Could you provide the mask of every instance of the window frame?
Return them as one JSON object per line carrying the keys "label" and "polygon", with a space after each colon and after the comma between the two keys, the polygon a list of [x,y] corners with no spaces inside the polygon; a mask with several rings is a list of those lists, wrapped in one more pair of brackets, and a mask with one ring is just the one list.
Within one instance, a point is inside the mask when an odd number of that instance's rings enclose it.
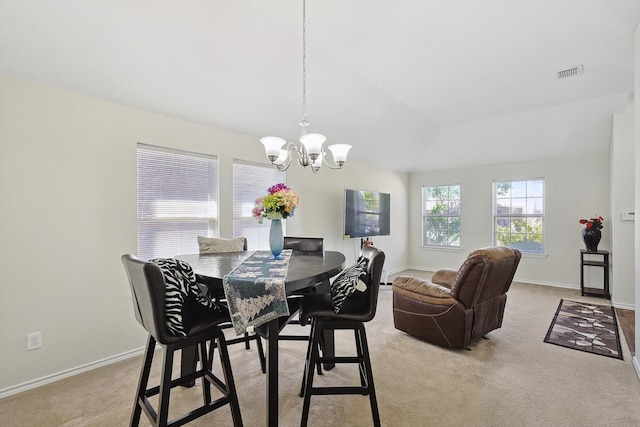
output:
{"label": "window frame", "polygon": [[[434,185],[422,185],[421,193],[422,207],[422,216],[421,239],[422,247],[432,248],[453,249],[460,249],[462,240],[462,184],[454,183],[456,184]],[[429,219],[447,219],[447,228],[449,229],[451,224],[451,219],[455,219],[458,224],[457,239],[452,242],[452,237],[449,230],[446,236],[446,243],[442,244],[435,242],[427,242],[427,223]],[[428,196],[429,189],[447,188],[447,199],[432,199],[444,202],[450,205],[453,201],[457,201],[457,213],[453,213],[449,212],[445,213],[435,214],[428,213],[427,206],[429,201]],[[457,187],[458,198],[451,198],[452,191],[452,187]]]}
{"label": "window frame", "polygon": [[[197,236],[218,237],[220,222],[219,195],[219,179],[220,167],[219,156],[142,143],[136,143],[136,202],[137,248],[138,256],[143,259],[162,257],[171,257],[181,254],[198,252]],[[207,199],[189,199],[189,188],[193,188],[194,177],[205,183],[211,178],[210,186],[205,185]],[[178,191],[178,198],[154,198],[153,189],[146,188],[156,186],[158,181],[165,183],[174,192],[170,195],[175,197]],[[140,164],[151,159],[154,155],[160,158],[167,155],[160,163]],[[197,174],[196,162],[206,166],[206,171],[201,175]],[[192,175],[182,173],[166,174],[173,166],[175,170],[189,171]],[[159,239],[154,235],[163,233],[172,237]],[[150,153],[145,161],[145,155],[140,156],[143,151]],[[176,178],[182,178],[176,186]],[[195,164],[189,166],[189,160]],[[179,187],[185,187],[184,193]],[[163,222],[167,227],[162,229]],[[206,224],[206,228],[198,225]]]}
{"label": "window frame", "polygon": [[[546,181],[544,177],[537,177],[533,178],[527,178],[504,180],[495,180],[492,184],[492,237],[493,245],[507,247],[520,250],[523,254],[536,255],[545,255],[545,249],[546,189]],[[509,232],[513,235],[525,235],[525,241],[521,244],[504,244],[500,241],[499,236],[498,223],[500,219],[508,219],[510,225],[520,221],[514,221],[513,218],[523,218],[527,223],[529,227],[533,227],[536,219],[540,222],[540,234],[539,243],[530,243],[530,239],[526,238],[527,235],[536,235],[527,231],[523,233],[517,233]],[[511,184],[510,192],[514,183],[526,183],[525,196],[498,197],[498,185],[507,183]],[[541,199],[541,213],[530,213],[526,212],[532,199]],[[525,213],[514,213],[514,199],[525,199]],[[498,213],[498,199],[509,199],[509,212]],[[528,188],[530,183],[540,182],[541,190],[539,197],[534,193],[530,195]],[[538,245],[540,249],[536,250],[527,249],[526,245],[531,245],[533,244]]]}

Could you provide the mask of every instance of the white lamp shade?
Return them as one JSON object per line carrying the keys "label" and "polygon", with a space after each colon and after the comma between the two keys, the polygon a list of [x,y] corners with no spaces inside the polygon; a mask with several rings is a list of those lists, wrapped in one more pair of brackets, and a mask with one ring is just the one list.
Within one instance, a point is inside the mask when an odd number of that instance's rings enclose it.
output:
{"label": "white lamp shade", "polygon": [[289,154],[289,152],[288,151],[284,149],[280,149],[279,154],[277,158],[273,163],[276,165],[284,165],[288,158]]}
{"label": "white lamp shade", "polygon": [[308,155],[315,160],[316,156],[320,154],[322,150],[322,144],[326,141],[326,137],[324,135],[315,133],[305,134],[300,137],[300,142],[304,145]]}
{"label": "white lamp shade", "polygon": [[344,163],[347,159],[348,151],[353,147],[348,144],[334,144],[327,147],[332,152],[334,160],[336,163],[340,162]]}
{"label": "white lamp shade", "polygon": [[260,141],[264,146],[267,157],[272,158],[270,157],[276,158],[280,155],[280,151],[282,147],[286,142],[286,140],[280,137],[267,136],[261,138]]}

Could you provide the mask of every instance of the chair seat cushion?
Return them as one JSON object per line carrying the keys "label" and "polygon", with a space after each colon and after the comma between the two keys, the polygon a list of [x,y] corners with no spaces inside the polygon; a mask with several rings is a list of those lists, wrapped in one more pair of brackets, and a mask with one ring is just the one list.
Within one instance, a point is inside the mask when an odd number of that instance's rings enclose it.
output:
{"label": "chair seat cushion", "polygon": [[315,294],[309,294],[304,296],[301,300],[299,318],[301,325],[306,325],[312,317],[325,317],[334,318],[337,316],[334,310],[331,294],[323,293],[319,293]]}
{"label": "chair seat cushion", "polygon": [[354,265],[345,269],[335,278],[331,284],[331,297],[334,311],[339,314],[343,313],[356,312],[368,304],[370,278],[367,272],[368,258],[360,257]]}

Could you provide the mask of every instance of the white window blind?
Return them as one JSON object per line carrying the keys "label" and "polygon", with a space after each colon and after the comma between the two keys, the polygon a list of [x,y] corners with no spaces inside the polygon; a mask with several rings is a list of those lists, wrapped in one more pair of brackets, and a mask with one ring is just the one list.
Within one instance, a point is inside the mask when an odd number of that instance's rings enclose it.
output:
{"label": "white window blind", "polygon": [[269,236],[270,220],[264,220],[262,225],[252,215],[252,210],[258,197],[265,196],[269,187],[281,182],[285,182],[285,174],[276,170],[273,166],[250,163],[234,159],[233,168],[233,237],[243,236],[247,238],[248,250],[269,250],[268,242]]}
{"label": "white window blind", "polygon": [[218,157],[162,148],[138,143],[137,154],[137,207],[138,229],[138,256],[143,259],[158,257],[171,257],[181,254],[198,252],[197,235],[216,237],[218,233]]}

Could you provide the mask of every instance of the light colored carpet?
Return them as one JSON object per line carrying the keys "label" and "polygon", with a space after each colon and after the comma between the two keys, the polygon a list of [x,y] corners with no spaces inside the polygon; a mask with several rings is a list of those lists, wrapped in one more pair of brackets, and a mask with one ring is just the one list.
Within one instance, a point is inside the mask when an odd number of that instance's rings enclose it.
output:
{"label": "light colored carpet", "polygon": [[[547,344],[543,340],[561,298],[602,303],[602,299],[580,297],[578,291],[515,283],[509,292],[503,327],[472,344],[471,350],[446,350],[411,337],[393,327],[391,286],[381,288],[378,315],[367,326],[368,335],[382,424],[389,427],[442,426],[640,426],[640,382],[632,365],[628,348],[622,335],[623,361]],[[142,357],[137,357],[0,400],[0,418],[4,426],[123,426],[128,423]],[[240,344],[230,348],[244,425],[250,427],[265,425],[265,376],[260,372],[256,349],[248,351]],[[306,347],[304,342],[283,341],[281,345],[280,368],[280,425],[286,427],[299,425],[303,400],[298,396]],[[372,425],[368,398],[361,396],[313,396],[309,425],[351,427]],[[189,389],[177,388],[172,395],[172,410],[179,411],[201,399],[200,386]],[[318,384],[358,380],[357,371],[352,366],[339,366],[319,378]],[[222,408],[188,425],[231,427],[230,410]],[[353,352],[353,334],[337,332],[336,346],[338,353]],[[418,276],[425,273],[411,271]],[[149,425],[144,418],[141,425]]]}

